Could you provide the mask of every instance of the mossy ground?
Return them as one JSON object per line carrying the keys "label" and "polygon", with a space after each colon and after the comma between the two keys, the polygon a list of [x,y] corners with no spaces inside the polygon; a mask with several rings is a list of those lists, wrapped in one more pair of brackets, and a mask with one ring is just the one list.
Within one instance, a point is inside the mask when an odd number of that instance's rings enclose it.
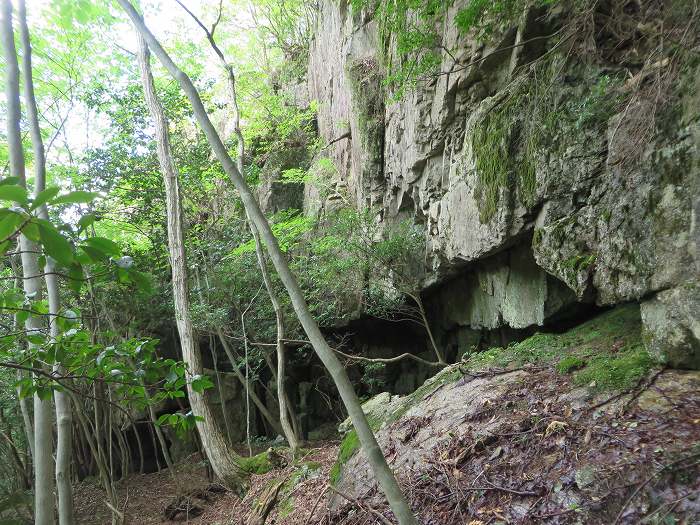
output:
{"label": "mossy ground", "polygon": [[656,364],[643,346],[641,332],[641,319],[638,305],[626,305],[611,310],[565,333],[538,333],[523,341],[504,348],[495,348],[470,356],[465,364],[471,369],[476,370],[494,367],[519,366],[527,364],[555,365],[556,370],[563,374],[573,373],[574,384],[589,385],[599,390],[625,389],[632,386]]}

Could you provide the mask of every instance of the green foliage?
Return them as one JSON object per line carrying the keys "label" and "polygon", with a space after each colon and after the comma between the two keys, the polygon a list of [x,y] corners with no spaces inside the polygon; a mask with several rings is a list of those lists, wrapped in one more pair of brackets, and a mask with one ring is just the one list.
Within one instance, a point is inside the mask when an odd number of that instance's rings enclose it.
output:
{"label": "green foliage", "polygon": [[[312,219],[305,216],[297,210],[285,210],[272,218],[272,230],[276,238],[281,249],[286,252],[293,248],[311,228],[313,223]],[[236,257],[245,254],[250,254],[255,253],[255,240],[251,238],[238,246],[230,252],[230,257]]]}
{"label": "green foliage", "polygon": [[540,7],[554,4],[560,0],[537,0],[533,2],[524,0],[471,0],[466,7],[462,8],[455,17],[455,24],[462,33],[473,33],[479,41],[484,41],[497,31],[502,31],[517,24],[521,15],[527,7]]}
{"label": "green foliage", "polygon": [[367,387],[367,391],[372,395],[379,393],[385,390],[386,383],[385,378],[385,373],[386,365],[383,363],[361,362],[362,376],[360,381]]}
{"label": "green foliage", "polygon": [[[385,81],[394,99],[400,99],[420,81],[438,74],[442,60],[454,60],[455,50],[446,48],[443,39],[446,14],[454,4],[454,0],[352,0],[351,5],[355,13],[365,10],[372,13],[379,26],[379,35],[384,55],[384,65],[387,71]],[[485,43],[496,33],[517,25],[525,8],[547,6],[559,0],[537,0],[533,3],[522,0],[472,0],[458,12],[454,19],[455,26],[463,33],[475,36],[478,42]]]}
{"label": "green foliage", "polygon": [[353,11],[364,9],[371,10],[379,25],[379,35],[384,55],[384,64],[387,70],[385,82],[390,88],[393,98],[399,99],[422,77],[435,73],[441,61],[441,38],[437,30],[452,1],[432,0],[427,1],[411,0],[352,0]]}

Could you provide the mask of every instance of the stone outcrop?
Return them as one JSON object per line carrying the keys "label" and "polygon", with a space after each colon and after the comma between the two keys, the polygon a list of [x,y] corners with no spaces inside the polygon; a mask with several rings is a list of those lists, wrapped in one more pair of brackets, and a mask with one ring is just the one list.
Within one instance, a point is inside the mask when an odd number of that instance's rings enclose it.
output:
{"label": "stone outcrop", "polygon": [[[454,2],[444,23],[443,53],[440,74],[421,82],[396,102],[388,98],[381,87],[385,72],[375,21],[367,12],[354,12],[348,1],[323,1],[311,49],[308,76],[309,99],[319,100],[318,132],[330,145],[325,152],[335,165],[334,183],[359,207],[375,207],[383,223],[408,219],[425,226],[427,279],[424,286],[437,322],[447,330],[457,327],[485,328],[537,326],[583,302],[604,306],[633,301],[644,303],[648,348],[680,366],[697,366],[697,357],[673,357],[673,353],[698,351],[697,306],[684,291],[697,285],[700,267],[698,220],[700,213],[700,106],[697,102],[700,73],[687,63],[663,60],[647,65],[672,81],[649,88],[644,70],[621,61],[612,65],[553,49],[555,40],[543,38],[565,25],[567,13],[557,10],[531,12],[494,35],[490,43],[480,44],[457,31],[454,16],[467,0]],[[305,209],[323,214],[325,202],[307,186]],[[631,80],[610,73],[624,70]]]}
{"label": "stone outcrop", "polygon": [[[641,324],[638,307],[630,305],[612,310],[562,334],[538,334],[511,347],[480,354],[441,371],[413,393],[403,397],[382,393],[362,405],[380,444],[423,523],[466,523],[487,520],[491,509],[498,509],[498,519],[504,522],[535,522],[572,523],[540,517],[565,515],[575,509],[575,522],[636,524],[687,494],[687,504],[676,509],[678,521],[695,522],[700,514],[700,500],[696,496],[698,485],[697,441],[700,436],[700,371],[657,369],[640,348]],[[385,503],[348,420],[340,426],[346,432],[332,478],[339,491],[383,511]],[[337,496],[331,502],[338,514],[333,522],[354,509]]]}

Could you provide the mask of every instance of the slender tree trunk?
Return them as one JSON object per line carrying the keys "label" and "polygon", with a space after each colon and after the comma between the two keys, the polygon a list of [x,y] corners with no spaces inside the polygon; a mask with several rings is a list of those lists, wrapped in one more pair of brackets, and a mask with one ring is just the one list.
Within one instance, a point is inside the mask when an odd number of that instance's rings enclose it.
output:
{"label": "slender tree trunk", "polygon": [[143,446],[140,434],[137,427],[137,422],[132,422],[132,426],[137,443],[137,447],[139,452],[139,473],[142,474],[144,473],[144,453]]}
{"label": "slender tree trunk", "polygon": [[[64,391],[54,391],[54,398],[56,416],[57,434],[55,476],[58,495],[58,509],[59,525],[71,525],[75,522],[71,479],[70,474],[72,459],[72,416],[70,402]],[[30,44],[24,9],[24,0],[20,0],[20,18],[22,31],[25,97],[34,155],[35,177],[35,193],[45,190],[45,162],[42,142],[33,91]],[[60,309],[60,295],[58,281],[53,263],[48,258],[44,269],[49,308],[49,319],[50,335],[53,341],[59,334],[57,319]],[[48,221],[48,211],[45,205],[40,208],[40,216]],[[61,375],[64,369],[58,362],[54,367],[54,372]]]}
{"label": "slender tree trunk", "polygon": [[148,406],[149,415],[159,443],[161,447],[164,459],[169,470],[170,474],[173,479],[175,475],[172,460],[161,428],[157,423],[157,419],[155,411],[151,402],[151,399],[146,387],[144,384],[144,392]]}
{"label": "slender tree trunk", "polygon": [[[289,415],[287,411],[287,398],[285,390],[285,376],[284,372],[286,363],[285,348],[283,341],[285,332],[284,319],[281,304],[273,288],[265,259],[259,234],[253,222],[249,218],[248,222],[255,244],[257,261],[262,274],[265,286],[276,316],[278,369],[277,377],[278,401],[280,408],[280,421],[283,432],[294,454],[298,451],[299,444],[295,426],[291,424]],[[237,140],[237,157],[236,162],[239,173],[244,174],[245,141],[240,126],[240,112],[238,104],[236,85],[236,79],[233,68],[226,60],[223,53],[216,43],[213,32],[215,27],[210,30],[179,0],[177,1],[205,32],[210,45],[219,58],[226,73],[231,100],[233,127]]]}
{"label": "slender tree trunk", "polygon": [[[17,395],[19,402],[19,406],[23,421],[25,433],[29,449],[30,456],[32,460],[35,456],[34,449],[34,437],[32,417],[27,397],[21,397],[21,392],[19,387],[17,387]],[[22,288],[22,278],[20,270],[14,256],[10,256],[10,262],[15,279],[14,284],[17,289]],[[14,317],[14,330],[17,331],[21,328],[16,314]],[[17,370],[17,379],[21,380],[25,374],[23,371]],[[28,461],[26,466],[31,467],[31,462]],[[20,251],[19,242],[16,249]]]}
{"label": "slender tree trunk", "polygon": [[435,354],[438,359],[438,363],[442,364],[446,363],[445,359],[436,342],[428,320],[422,299],[419,292],[415,294],[408,294],[411,299],[416,303],[424,326]]}
{"label": "slender tree trunk", "polygon": [[[21,110],[19,94],[19,66],[17,60],[12,23],[12,5],[10,0],[1,0],[2,20],[0,28],[4,52],[6,76],[7,135],[10,165],[10,175],[18,178],[21,184],[26,186],[25,167],[20,131]],[[54,521],[52,435],[51,399],[43,400],[36,394],[34,400],[34,414],[35,454],[34,458],[35,476],[35,524],[40,525],[52,525]],[[21,233],[20,244],[24,290],[26,295],[37,300],[41,298],[42,282],[37,258],[38,246]],[[28,334],[39,332],[42,328],[40,316],[31,316],[26,320],[25,327]]]}
{"label": "slender tree trunk", "polygon": [[[67,390],[67,395],[73,403],[78,420],[92,457],[95,462],[101,482],[107,494],[107,498],[111,506],[115,508],[118,506],[118,498],[108,471],[108,466],[99,446],[97,433],[91,432],[91,425],[89,419],[83,412],[79,401],[73,392]],[[113,523],[117,517],[113,511]]]}
{"label": "slender tree trunk", "polygon": [[415,525],[417,522],[379,446],[351,382],[344,367],[326,341],[308,307],[301,289],[268,223],[247,183],[231,158],[208,115],[197,90],[187,75],[175,65],[145,24],[143,20],[128,0],[118,0],[150,47],[173,77],[178,81],[193,107],[195,116],[207,139],[223,168],[238,191],[248,215],[259,231],[281,280],[288,292],[296,313],[315,351],[331,375],[349,414],[365,454],[377,480],[387,499],[400,525]]}
{"label": "slender tree trunk", "polygon": [[[231,426],[229,418],[227,403],[218,367],[218,361],[217,354],[214,343],[214,338],[212,334],[208,334],[209,345],[208,343],[210,355],[212,359],[213,367],[216,378],[217,388],[225,425],[227,441],[229,445],[233,445]],[[197,286],[197,291],[199,298],[200,304],[204,309],[208,303],[204,297],[202,282],[201,282],[199,269],[196,263],[194,269]],[[204,260],[203,254],[201,259]]]}
{"label": "slender tree trunk", "polygon": [[[156,128],[158,157],[163,174],[166,196],[169,249],[172,271],[172,283],[176,320],[182,348],[183,358],[188,366],[188,373],[193,377],[203,373],[200,351],[195,338],[190,317],[182,214],[177,173],[171,155],[166,117],[156,95],[150,67],[150,58],[146,42],[139,38],[139,60],[146,101]],[[187,387],[191,407],[194,414],[202,418],[196,422],[204,449],[216,475],[233,488],[240,490],[245,486],[247,476],[241,465],[240,458],[227,446],[225,438],[217,426],[208,403],[203,394],[194,390],[189,381]]]}
{"label": "slender tree trunk", "polygon": [[[55,475],[58,495],[58,509],[59,525],[71,525],[75,522],[72,489],[70,474],[72,459],[72,418],[70,402],[65,393],[61,391],[54,391],[57,431]],[[46,185],[45,152],[40,130],[33,84],[32,56],[30,36],[26,20],[26,11],[25,0],[19,0],[19,18],[23,55],[23,74],[26,111],[29,123],[32,146],[34,157],[33,162],[35,173],[35,195],[44,190]],[[58,336],[57,314],[60,310],[60,295],[58,282],[53,263],[48,258],[44,270],[49,306],[49,316],[50,335],[53,340]],[[42,205],[39,211],[41,218],[48,220],[48,211],[46,205]],[[60,375],[64,372],[61,364],[57,363],[53,370]]]}
{"label": "slender tree trunk", "polygon": [[[233,372],[245,390],[247,384],[247,380],[238,368],[238,363],[236,362],[236,358],[221,329],[217,327],[217,335],[232,366]],[[251,399],[267,422],[268,422],[273,430],[281,435],[282,430],[277,420],[270,412],[255,391],[255,389],[250,388],[249,391]]]}
{"label": "slender tree trunk", "polygon": [[275,291],[269,274],[257,228],[249,221],[250,228],[255,241],[256,255],[268,296],[272,304],[276,319],[277,337],[276,345],[277,355],[277,393],[281,425],[286,439],[295,456],[299,448],[299,440],[290,420],[287,405],[286,388],[285,384],[286,376],[286,350],[284,341],[285,337],[285,327],[282,307]]}

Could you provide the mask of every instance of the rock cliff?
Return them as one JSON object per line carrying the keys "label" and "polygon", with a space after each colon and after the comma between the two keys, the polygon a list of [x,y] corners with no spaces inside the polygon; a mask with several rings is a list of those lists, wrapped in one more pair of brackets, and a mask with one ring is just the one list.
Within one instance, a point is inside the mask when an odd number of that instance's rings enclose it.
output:
{"label": "rock cliff", "polygon": [[[675,367],[700,368],[700,306],[697,299],[700,268],[698,220],[700,216],[700,70],[693,54],[682,51],[696,45],[697,31],[687,31],[687,18],[678,2],[600,2],[581,19],[563,1],[528,10],[483,41],[458,31],[454,18],[468,2],[454,1],[441,25],[441,63],[434,74],[421,79],[397,101],[388,96],[384,88],[392,42],[378,38],[378,22],[370,12],[354,10],[348,1],[324,0],[311,48],[307,80],[309,98],[319,101],[318,132],[329,145],[322,153],[336,164],[329,198],[308,186],[304,191],[304,209],[317,213],[338,205],[333,196],[339,193],[355,205],[376,210],[378,221],[387,224],[408,219],[425,228],[425,293],[431,316],[445,334],[477,329],[524,329],[572,314],[585,305],[609,306],[632,301],[640,303],[647,349]],[[658,39],[659,28],[675,27],[678,46],[668,49]]]}

